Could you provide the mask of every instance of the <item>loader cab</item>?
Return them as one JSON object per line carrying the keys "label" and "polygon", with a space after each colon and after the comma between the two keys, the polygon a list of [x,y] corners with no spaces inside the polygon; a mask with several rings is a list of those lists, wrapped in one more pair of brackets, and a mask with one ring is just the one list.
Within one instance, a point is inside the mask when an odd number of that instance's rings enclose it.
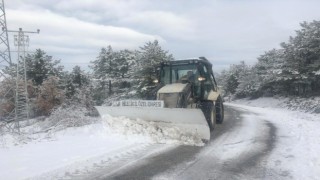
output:
{"label": "loader cab", "polygon": [[191,83],[192,87],[193,96],[197,99],[204,99],[208,94],[212,90],[217,91],[217,86],[214,79],[212,71],[212,66],[210,62],[205,59],[191,59],[189,60],[181,60],[166,62],[161,64],[159,69],[159,81],[164,85],[176,83]]}
{"label": "loader cab", "polygon": [[166,65],[161,68],[160,75],[160,82],[161,82],[165,85],[175,83],[187,83],[189,82],[194,83],[196,80],[196,76],[197,78],[199,76],[199,72],[197,66],[193,64],[187,64],[183,65]]}

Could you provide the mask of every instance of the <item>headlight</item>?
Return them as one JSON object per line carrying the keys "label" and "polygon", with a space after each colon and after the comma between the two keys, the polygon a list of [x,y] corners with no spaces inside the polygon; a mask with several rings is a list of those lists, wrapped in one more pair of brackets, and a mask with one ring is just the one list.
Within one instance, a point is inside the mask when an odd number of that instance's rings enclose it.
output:
{"label": "headlight", "polygon": [[198,81],[201,81],[199,82],[204,81],[207,79],[204,77],[200,77],[202,76],[198,77]]}

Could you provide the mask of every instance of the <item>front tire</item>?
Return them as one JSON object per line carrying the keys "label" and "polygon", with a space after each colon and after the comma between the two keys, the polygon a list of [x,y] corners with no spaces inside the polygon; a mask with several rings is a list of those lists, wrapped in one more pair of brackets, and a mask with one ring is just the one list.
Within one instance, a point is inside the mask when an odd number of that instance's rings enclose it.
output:
{"label": "front tire", "polygon": [[216,112],[216,121],[218,124],[222,124],[223,123],[224,115],[224,108],[223,103],[221,97],[219,97],[216,102],[215,106]]}
{"label": "front tire", "polygon": [[216,109],[213,103],[214,102],[203,102],[202,104],[202,108],[201,108],[208,123],[208,124],[210,131],[213,131],[215,127],[216,123]]}

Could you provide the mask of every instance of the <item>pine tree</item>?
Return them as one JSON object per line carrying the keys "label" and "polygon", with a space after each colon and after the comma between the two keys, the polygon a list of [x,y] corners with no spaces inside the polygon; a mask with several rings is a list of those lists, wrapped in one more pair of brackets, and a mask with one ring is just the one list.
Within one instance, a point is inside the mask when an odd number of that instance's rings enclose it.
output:
{"label": "pine tree", "polygon": [[92,90],[93,91],[92,83],[88,74],[84,71],[78,66],[75,66],[66,79],[67,83],[66,82],[65,93],[67,100],[64,104],[68,106],[74,106],[86,108],[88,110],[94,109],[93,108]]}
{"label": "pine tree", "polygon": [[237,86],[238,88],[239,83],[235,75],[233,74],[231,74],[227,80],[226,85],[224,91],[225,89],[226,94],[234,94],[236,91]]}
{"label": "pine tree", "polygon": [[100,51],[99,56],[95,59],[97,60],[91,61],[91,65],[92,64],[90,67],[93,71],[94,78],[99,79],[101,80],[106,79],[107,69],[106,70],[107,56],[107,52],[106,48],[102,48]]}
{"label": "pine tree", "polygon": [[75,66],[71,72],[70,75],[69,73],[65,79],[66,82],[65,93],[68,98],[72,98],[75,94],[76,92],[81,90],[84,86],[88,86],[90,82],[89,77],[83,70],[81,70],[80,66]]}
{"label": "pine tree", "polygon": [[[309,23],[305,22],[301,23],[301,29],[296,32],[296,36],[290,37],[287,43],[281,43],[281,49],[273,49],[266,52],[258,58],[258,62],[251,68],[246,68],[244,63],[231,66],[229,70],[222,72],[220,79],[223,81],[224,89],[227,93],[233,93],[242,94],[248,96],[258,96],[268,94],[291,94],[307,96],[308,95],[320,95],[320,81],[320,21],[313,21]],[[233,91],[236,87],[236,92]]]}
{"label": "pine tree", "polygon": [[255,66],[253,66],[256,72],[259,76],[259,84],[261,85],[260,90],[261,88],[262,93],[273,94],[277,93],[288,92],[286,88],[285,84],[290,83],[291,79],[290,75],[289,74],[289,70],[286,69],[284,57],[284,50],[282,49],[273,49],[271,50],[266,52],[258,58],[258,61]]}
{"label": "pine tree", "polygon": [[153,41],[155,42],[148,42],[142,47],[140,47],[140,49],[138,57],[137,56],[138,66],[139,69],[136,74],[142,78],[141,84],[140,82],[139,90],[141,94],[145,94],[146,89],[148,92],[148,87],[153,86],[154,86],[153,81],[157,76],[156,71],[156,67],[162,62],[173,60],[173,56],[166,51],[162,49],[157,40]]}
{"label": "pine tree", "polygon": [[103,103],[104,99],[106,99],[109,94],[109,97],[112,93],[112,78],[116,77],[115,61],[114,59],[115,54],[111,46],[108,46],[106,50],[106,48],[102,48],[100,52],[98,57],[94,61],[90,62],[93,64],[89,67],[93,70],[93,75],[96,82],[95,85],[94,90],[94,94],[93,96],[96,103],[99,104]]}
{"label": "pine tree", "polygon": [[45,79],[46,80],[49,76],[54,76],[61,77],[63,73],[63,66],[59,65],[61,61],[57,60],[53,60],[52,56],[48,56],[43,50],[39,49],[38,48],[34,54],[28,54],[25,59],[26,65],[27,75],[27,79],[32,81],[35,85],[41,85]]}
{"label": "pine tree", "polygon": [[235,93],[237,97],[246,97],[257,98],[260,96],[261,92],[261,81],[260,77],[257,72],[257,68],[253,67],[251,68],[247,67],[245,75],[242,76],[236,89],[236,93]]}
{"label": "pine tree", "polygon": [[137,50],[133,51],[125,50],[125,55],[128,65],[128,69],[127,74],[128,78],[133,79],[137,79],[137,75],[139,70],[139,65],[138,61],[139,53]]}
{"label": "pine tree", "polygon": [[285,60],[285,65],[290,75],[293,80],[292,84],[293,84],[292,89],[298,89],[299,94],[305,95],[309,90],[315,92],[320,88],[319,76],[316,72],[320,71],[320,21],[314,21],[309,23],[305,22],[300,24],[302,29],[295,32],[298,34],[294,37],[290,37],[289,42],[287,43],[283,43],[280,45],[284,48]]}
{"label": "pine tree", "polygon": [[128,76],[129,65],[128,60],[129,62],[128,58],[130,58],[130,51],[128,50],[120,50],[119,52],[115,52],[113,61],[114,67],[113,72],[114,70],[114,78],[127,78]]}

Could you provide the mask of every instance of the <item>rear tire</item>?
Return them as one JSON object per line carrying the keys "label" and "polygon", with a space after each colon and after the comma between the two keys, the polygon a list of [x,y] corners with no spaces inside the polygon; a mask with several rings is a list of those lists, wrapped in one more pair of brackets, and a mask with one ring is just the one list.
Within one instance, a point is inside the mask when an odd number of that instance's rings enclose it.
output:
{"label": "rear tire", "polygon": [[216,120],[217,124],[221,124],[223,123],[224,115],[224,108],[223,103],[221,97],[219,97],[216,102],[215,106],[216,112]]}
{"label": "rear tire", "polygon": [[210,131],[213,131],[215,127],[216,123],[216,108],[215,108],[213,103],[211,102],[202,102],[202,106],[201,108],[208,123],[208,124]]}

